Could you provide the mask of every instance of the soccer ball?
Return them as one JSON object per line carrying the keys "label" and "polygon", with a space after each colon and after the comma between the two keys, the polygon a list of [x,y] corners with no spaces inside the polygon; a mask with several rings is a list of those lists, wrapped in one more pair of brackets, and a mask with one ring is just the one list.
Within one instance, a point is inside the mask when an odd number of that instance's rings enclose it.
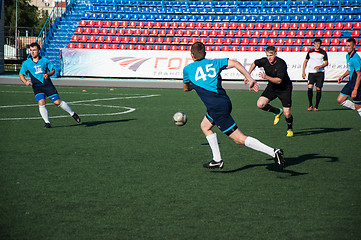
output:
{"label": "soccer ball", "polygon": [[185,113],[181,112],[176,112],[173,116],[173,120],[175,125],[180,126],[182,126],[186,124],[187,120],[187,115]]}

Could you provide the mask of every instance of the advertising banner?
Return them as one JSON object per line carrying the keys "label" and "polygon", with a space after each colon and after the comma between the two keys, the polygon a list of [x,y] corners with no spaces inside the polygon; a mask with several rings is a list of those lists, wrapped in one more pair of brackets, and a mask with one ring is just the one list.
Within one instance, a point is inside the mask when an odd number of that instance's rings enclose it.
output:
{"label": "advertising banner", "polygon": [[[167,79],[182,79],[182,72],[184,67],[192,62],[189,51],[180,51],[128,50],[82,49],[62,49],[61,53],[62,61],[62,76],[87,77],[134,78]],[[336,81],[346,70],[346,52],[328,52],[329,66],[325,68],[326,81]],[[292,80],[302,80],[302,66],[306,56],[306,52],[279,52],[277,56],[285,60],[288,66],[288,74]],[[266,56],[264,52],[229,52],[211,51],[207,53],[206,58],[230,58],[238,61],[248,70],[253,61]],[[230,69],[222,71],[222,76],[224,80],[239,80],[244,78],[236,69]],[[259,80],[259,74],[262,69],[256,68],[251,75],[257,80]]]}

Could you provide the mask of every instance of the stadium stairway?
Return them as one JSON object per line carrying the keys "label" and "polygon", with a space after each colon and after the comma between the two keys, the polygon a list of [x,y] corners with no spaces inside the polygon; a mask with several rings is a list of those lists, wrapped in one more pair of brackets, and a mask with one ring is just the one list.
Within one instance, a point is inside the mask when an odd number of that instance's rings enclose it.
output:
{"label": "stadium stairway", "polygon": [[73,7],[67,12],[63,15],[61,19],[57,25],[55,30],[53,36],[49,37],[49,43],[47,47],[43,53],[43,55],[51,61],[55,66],[56,71],[53,77],[57,77],[60,76],[61,67],[60,54],[60,49],[66,48],[79,22],[80,21],[85,10],[88,6],[92,5],[91,0],[78,0],[74,2]]}

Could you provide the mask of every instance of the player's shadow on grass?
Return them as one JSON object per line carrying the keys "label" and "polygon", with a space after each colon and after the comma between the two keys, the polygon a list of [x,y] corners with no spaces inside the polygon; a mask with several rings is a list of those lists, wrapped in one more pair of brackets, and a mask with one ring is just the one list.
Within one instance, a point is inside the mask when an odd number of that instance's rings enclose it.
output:
{"label": "player's shadow on grass", "polygon": [[304,136],[308,135],[321,134],[334,132],[347,131],[351,130],[351,128],[309,128],[305,129],[301,129],[298,131],[294,132],[294,136]]}
{"label": "player's shadow on grass", "polygon": [[119,120],[114,120],[98,121],[83,121],[79,124],[75,124],[66,126],[61,126],[64,127],[72,127],[81,126],[92,127],[103,124],[115,123],[126,122],[136,120],[138,119],[121,119]]}
{"label": "player's shadow on grass", "polygon": [[337,162],[338,158],[337,157],[327,156],[320,156],[317,154],[306,154],[293,158],[285,158],[286,163],[284,169],[280,170],[278,165],[273,162],[272,163],[264,164],[255,164],[247,165],[237,169],[225,171],[213,171],[211,172],[218,173],[234,173],[252,168],[257,167],[266,167],[267,170],[272,171],[286,173],[290,174],[290,176],[299,176],[309,174],[307,173],[297,172],[297,171],[286,169],[291,166],[298,165],[306,161],[317,159],[330,159],[326,162]]}

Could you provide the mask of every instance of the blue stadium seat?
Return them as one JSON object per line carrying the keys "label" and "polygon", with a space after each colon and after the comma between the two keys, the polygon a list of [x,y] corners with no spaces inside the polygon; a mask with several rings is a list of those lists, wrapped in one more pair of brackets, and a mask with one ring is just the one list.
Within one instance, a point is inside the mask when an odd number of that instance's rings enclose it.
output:
{"label": "blue stadium seat", "polygon": [[257,19],[258,18],[254,15],[252,15],[248,17],[248,21],[253,22],[255,22]]}
{"label": "blue stadium seat", "polygon": [[308,20],[311,22],[316,22],[317,20],[317,16],[313,15],[310,15]]}
{"label": "blue stadium seat", "polygon": [[[147,15],[143,14],[142,14],[140,15],[139,16],[139,21],[146,21],[147,19]],[[115,18],[116,20],[116,17]]]}
{"label": "blue stadium seat", "polygon": [[264,22],[265,20],[265,16],[263,15],[258,15],[257,17],[257,21],[260,22]]}
{"label": "blue stadium seat", "polygon": [[327,20],[328,22],[332,22],[336,21],[336,16],[331,14],[327,15]]}
{"label": "blue stadium seat", "polygon": [[291,15],[291,21],[294,22],[299,22],[300,20],[300,16],[298,15]]}
{"label": "blue stadium seat", "polygon": [[233,13],[233,10],[230,8],[225,8],[224,10],[224,14],[227,15],[229,15]]}
{"label": "blue stadium seat", "polygon": [[174,13],[177,14],[182,14],[182,8],[175,8],[174,12],[175,11]]}
{"label": "blue stadium seat", "polygon": [[237,1],[230,1],[229,3],[229,7],[233,8],[236,7],[237,7]]}
{"label": "blue stadium seat", "polygon": [[[280,3],[279,1],[279,6],[282,7],[287,8],[289,5],[288,1],[281,1]],[[276,8],[276,5],[275,6]]]}
{"label": "blue stadium seat", "polygon": [[273,17],[273,21],[275,22],[279,22],[283,21],[282,16],[278,15],[277,15]]}
{"label": "blue stadium seat", "polygon": [[321,8],[320,10],[320,14],[328,14],[328,8]]}
{"label": "blue stadium seat", "polygon": [[150,14],[149,16],[148,14],[147,21],[154,21],[155,19],[155,15],[154,14]]}
{"label": "blue stadium seat", "polygon": [[284,9],[282,8],[277,8],[276,10],[276,14],[284,14]]}
{"label": "blue stadium seat", "polygon": [[268,22],[272,22],[273,20],[273,19],[272,15],[266,15],[265,17],[265,21]]}
{"label": "blue stadium seat", "polygon": [[289,2],[290,7],[298,7],[298,5],[296,1],[293,1]]}
{"label": "blue stadium seat", "polygon": [[116,14],[114,18],[116,20],[121,20],[122,18],[122,14]]}
{"label": "blue stadium seat", "polygon": [[267,13],[268,11],[264,8],[263,8],[259,10],[259,14],[262,15],[268,14]]}
{"label": "blue stadium seat", "polygon": [[206,21],[205,20],[205,16],[203,15],[198,15],[197,20],[197,21],[202,22]]}
{"label": "blue stadium seat", "polygon": [[224,8],[217,8],[216,10],[216,14],[224,14]]}
{"label": "blue stadium seat", "polygon": [[187,15],[183,15],[180,17],[180,21],[186,21],[184,22],[189,21],[189,16]]}
{"label": "blue stadium seat", "polygon": [[238,1],[238,6],[242,8],[246,7],[248,3],[247,1],[240,1],[239,3]]}
{"label": "blue stadium seat", "polygon": [[240,8],[236,8],[232,10],[233,14],[240,15],[242,15],[242,9]]}
{"label": "blue stadium seat", "polygon": [[315,9],[306,8],[304,8],[301,10],[303,14],[309,14]]}
{"label": "blue stadium seat", "polygon": [[325,22],[327,20],[326,15],[320,15],[317,17],[318,21]]}
{"label": "blue stadium seat", "polygon": [[311,11],[312,14],[319,14],[320,12],[319,8],[312,8]]}
{"label": "blue stadium seat", "polygon": [[160,14],[157,14],[155,17],[155,21],[163,21],[164,19],[164,15]]}
{"label": "blue stadium seat", "polygon": [[248,8],[243,8],[242,10],[242,14],[250,14],[250,9]]}
{"label": "blue stadium seat", "polygon": [[283,15],[282,21],[287,22],[289,22],[291,18],[290,15],[285,15],[284,17]]}
{"label": "blue stadium seat", "polygon": [[168,21],[166,22],[172,21],[172,16],[170,15],[164,15],[163,21]]}
{"label": "blue stadium seat", "polygon": [[224,22],[226,22],[230,21],[231,18],[230,15],[224,15],[222,18]]}
{"label": "blue stadium seat", "polygon": [[189,17],[189,21],[197,21],[197,16],[196,15],[192,15]]}
{"label": "blue stadium seat", "polygon": [[195,1],[191,1],[188,3],[190,8],[194,8],[197,7],[197,3]]}
{"label": "blue stadium seat", "polygon": [[189,14],[190,15],[191,14],[191,10],[188,8],[184,8],[182,11],[183,14]]}
{"label": "blue stadium seat", "polygon": [[113,20],[115,16],[115,14],[113,13],[108,13],[107,15],[106,13],[105,19],[109,20]]}
{"label": "blue stadium seat", "polygon": [[309,21],[308,16],[306,15],[301,15],[300,18],[299,22],[300,21],[301,22],[305,22]]}
{"label": "blue stadium seat", "polygon": [[123,13],[122,18],[121,20],[128,21],[131,19],[131,15],[129,14],[124,14]]}
{"label": "blue stadium seat", "polygon": [[250,14],[254,14],[257,15],[258,13],[258,8],[251,8],[250,10]]}
{"label": "blue stadium seat", "polygon": [[176,22],[179,21],[180,21],[180,19],[179,15],[173,15],[172,18],[172,20]]}
{"label": "blue stadium seat", "polygon": [[235,15],[231,17],[230,21],[232,22],[236,22],[240,21],[240,18],[236,15]]}
{"label": "blue stadium seat", "polygon": [[214,18],[213,15],[208,15],[205,20],[209,22],[212,22]]}
{"label": "blue stadium seat", "polygon": [[222,16],[218,15],[216,15],[214,19],[214,21],[218,21],[218,22],[222,21]]}
{"label": "blue stadium seat", "polygon": [[86,14],[85,12],[82,16],[82,19],[89,19],[91,15],[91,14],[86,12]]}
{"label": "blue stadium seat", "polygon": [[239,21],[244,22],[246,22],[248,20],[247,17],[248,16],[242,15],[239,17]]}

